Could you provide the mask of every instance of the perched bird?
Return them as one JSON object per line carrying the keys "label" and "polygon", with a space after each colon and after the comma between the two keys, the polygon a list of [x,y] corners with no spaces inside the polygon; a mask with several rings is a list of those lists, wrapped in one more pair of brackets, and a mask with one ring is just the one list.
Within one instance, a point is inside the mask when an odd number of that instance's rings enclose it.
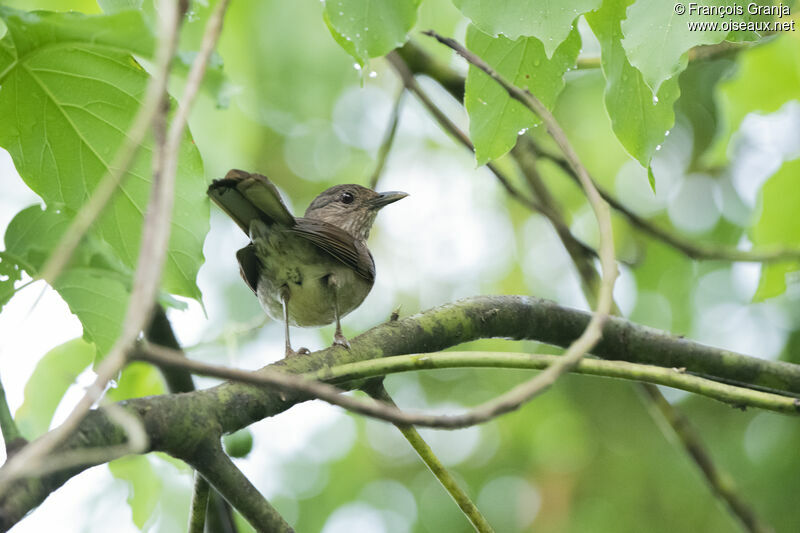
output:
{"label": "perched bird", "polygon": [[313,200],[302,217],[294,217],[284,204],[275,186],[265,176],[231,169],[224,179],[214,180],[207,191],[210,198],[237,223],[252,241],[237,252],[241,276],[257,296],[265,312],[275,319],[284,321],[286,356],[295,354],[290,345],[289,326],[320,326],[336,322],[334,344],[350,347],[341,330],[340,318],[358,307],[370,292],[375,280],[375,264],[365,242],[379,209],[408,195],[402,192],[378,192],[356,184],[338,185],[327,189]]}

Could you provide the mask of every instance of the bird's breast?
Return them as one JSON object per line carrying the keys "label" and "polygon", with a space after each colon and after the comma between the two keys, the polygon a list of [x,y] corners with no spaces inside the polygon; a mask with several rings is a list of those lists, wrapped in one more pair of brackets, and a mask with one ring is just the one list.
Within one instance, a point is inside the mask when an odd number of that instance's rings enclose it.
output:
{"label": "bird's breast", "polygon": [[[291,325],[307,327],[327,325],[335,321],[335,300],[337,294],[340,318],[360,305],[371,290],[373,283],[358,275],[354,270],[307,241],[279,232],[272,232],[268,238],[255,241],[258,257],[262,267],[257,288],[258,299],[266,312],[275,320],[283,320],[282,290],[288,294],[289,321]],[[333,286],[334,279],[338,289]]]}

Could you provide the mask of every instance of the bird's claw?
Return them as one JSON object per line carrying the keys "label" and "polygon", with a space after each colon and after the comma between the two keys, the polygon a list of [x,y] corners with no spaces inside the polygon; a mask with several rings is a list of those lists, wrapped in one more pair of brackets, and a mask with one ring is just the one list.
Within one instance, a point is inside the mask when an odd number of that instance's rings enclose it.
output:
{"label": "bird's claw", "polygon": [[290,348],[287,348],[285,353],[285,357],[287,358],[296,356],[301,355],[306,355],[310,353],[310,350],[304,347],[302,347],[297,350],[296,351]]}

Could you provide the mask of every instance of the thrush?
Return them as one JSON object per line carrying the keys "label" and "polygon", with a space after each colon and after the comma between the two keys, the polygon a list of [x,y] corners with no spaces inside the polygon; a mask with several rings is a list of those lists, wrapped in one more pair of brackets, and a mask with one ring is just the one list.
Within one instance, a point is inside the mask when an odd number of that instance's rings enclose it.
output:
{"label": "thrush", "polygon": [[265,312],[275,320],[283,320],[285,329],[285,352],[287,356],[298,353],[291,349],[289,326],[313,327],[335,323],[334,345],[350,346],[341,329],[341,318],[358,307],[370,292],[375,280],[375,264],[366,242],[379,209],[407,196],[404,192],[393,191],[380,193],[356,184],[337,185],[326,190],[316,197],[307,208],[303,217],[295,217],[287,208],[274,184],[265,176],[232,169],[223,179],[212,181],[207,194],[250,237],[250,243],[237,252],[241,277],[256,295]]}

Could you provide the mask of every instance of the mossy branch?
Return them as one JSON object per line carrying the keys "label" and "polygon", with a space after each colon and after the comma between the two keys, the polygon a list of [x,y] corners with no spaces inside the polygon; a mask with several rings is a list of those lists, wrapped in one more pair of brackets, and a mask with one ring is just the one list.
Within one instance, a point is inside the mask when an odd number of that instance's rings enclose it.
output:
{"label": "mossy branch", "polygon": [[[286,359],[268,367],[296,374],[314,372],[339,365],[389,356],[437,351],[480,338],[527,339],[565,347],[582,333],[591,315],[547,300],[517,296],[479,296],[435,308],[413,316],[380,325],[351,340],[351,349],[331,348],[300,357]],[[279,413],[310,397],[241,383],[227,382],[213,388],[182,394],[172,394],[131,400],[119,403],[140,418],[150,441],[149,451],[163,451],[183,459],[192,457],[211,436],[235,431],[256,421]],[[707,346],[610,316],[603,328],[603,338],[592,351],[595,356],[685,370],[687,374],[694,374],[749,387],[800,395],[800,365],[765,360]],[[70,478],[92,465],[88,464],[55,472],[41,477],[16,479],[7,493],[0,498],[0,530],[7,530]],[[106,447],[125,442],[126,435],[101,409],[90,412],[77,431],[57,451],[83,448]]]}

